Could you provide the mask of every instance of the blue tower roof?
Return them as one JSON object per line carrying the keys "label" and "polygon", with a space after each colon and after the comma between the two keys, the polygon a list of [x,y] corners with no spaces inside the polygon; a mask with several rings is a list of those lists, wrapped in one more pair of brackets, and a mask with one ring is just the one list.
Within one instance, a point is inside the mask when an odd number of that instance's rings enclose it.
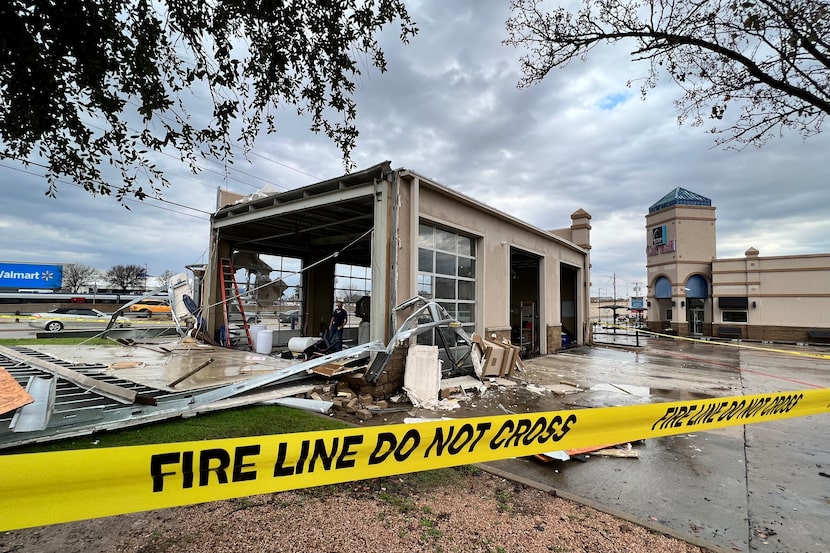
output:
{"label": "blue tower roof", "polygon": [[705,197],[680,187],[677,187],[654,204],[649,207],[649,213],[653,213],[675,205],[704,206],[711,206],[711,200]]}

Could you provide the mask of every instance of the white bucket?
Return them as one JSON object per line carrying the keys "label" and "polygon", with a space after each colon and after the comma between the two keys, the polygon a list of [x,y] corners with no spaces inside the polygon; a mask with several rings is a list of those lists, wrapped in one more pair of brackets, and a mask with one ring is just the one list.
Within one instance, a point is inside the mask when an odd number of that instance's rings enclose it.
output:
{"label": "white bucket", "polygon": [[310,337],[294,337],[289,339],[288,343],[288,347],[289,351],[296,353],[300,353],[304,351],[309,347],[310,347],[320,340],[320,338]]}
{"label": "white bucket", "polygon": [[266,325],[262,324],[253,324],[249,326],[249,332],[251,339],[252,343],[251,345],[251,349],[254,350],[257,339],[257,334],[261,331],[267,329]]}
{"label": "white bucket", "polygon": [[273,335],[273,331],[265,329],[266,330],[261,330],[256,334],[255,343],[255,352],[263,354],[270,354],[272,350]]}

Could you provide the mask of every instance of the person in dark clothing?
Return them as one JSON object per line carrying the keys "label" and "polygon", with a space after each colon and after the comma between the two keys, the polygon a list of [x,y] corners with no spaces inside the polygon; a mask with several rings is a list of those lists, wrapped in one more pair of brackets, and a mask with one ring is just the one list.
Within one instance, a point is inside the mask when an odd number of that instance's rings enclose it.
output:
{"label": "person in dark clothing", "polygon": [[339,351],[342,349],[343,337],[343,330],[348,320],[348,313],[343,307],[343,301],[336,301],[336,307],[333,311],[328,331],[328,341],[332,346],[332,351]]}

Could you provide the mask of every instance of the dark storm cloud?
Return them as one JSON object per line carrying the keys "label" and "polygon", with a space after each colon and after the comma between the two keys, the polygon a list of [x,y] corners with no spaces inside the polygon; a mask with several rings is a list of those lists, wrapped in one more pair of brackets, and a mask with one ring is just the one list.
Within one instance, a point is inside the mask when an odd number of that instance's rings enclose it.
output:
{"label": "dark storm cloud", "polygon": [[[378,75],[364,59],[357,92],[359,137],[353,157],[359,169],[389,158],[394,167],[406,167],[546,230],[570,225],[570,214],[581,207],[592,215],[594,286],[604,286],[617,274],[622,287],[645,279],[645,217],[648,207],[678,185],[710,198],[717,209],[718,257],[739,257],[751,245],[767,255],[830,251],[830,223],[826,217],[830,194],[825,158],[830,143],[825,135],[804,142],[791,132],[760,149],[726,150],[716,147],[706,127],[678,126],[673,102],[683,92],[665,79],[641,101],[638,85],[647,68],[630,61],[626,43],[594,50],[586,62],[574,62],[565,69],[553,71],[538,85],[518,90],[520,51],[502,45],[509,3],[468,1],[414,2],[408,6],[421,31],[408,46],[400,46],[394,28],[383,34],[389,71]],[[0,187],[6,200],[0,208],[0,236],[10,236],[9,220],[27,230],[2,257],[17,260],[79,261],[105,268],[117,263],[148,263],[151,271],[176,270],[199,259],[207,247],[207,216],[167,205],[192,217],[142,205],[128,212],[111,201],[68,190],[56,200],[44,199],[45,181],[26,176],[26,187],[16,186],[17,173],[0,167]],[[205,171],[195,177],[168,157],[158,161],[172,172],[173,187],[165,192],[166,199],[211,211],[219,186],[247,194],[270,182],[276,191],[295,188],[344,173],[339,151],[326,137],[308,132],[308,122],[287,108],[277,115],[278,133],[261,137],[252,153],[228,168],[204,162]]]}

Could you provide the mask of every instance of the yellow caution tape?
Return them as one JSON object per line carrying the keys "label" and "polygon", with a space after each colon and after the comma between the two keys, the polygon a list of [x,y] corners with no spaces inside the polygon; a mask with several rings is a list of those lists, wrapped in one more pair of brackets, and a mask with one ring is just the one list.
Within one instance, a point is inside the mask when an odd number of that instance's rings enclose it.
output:
{"label": "yellow caution tape", "polygon": [[[635,329],[638,333],[657,337],[699,343],[712,344],[730,347],[767,352],[778,353],[806,357],[816,359],[823,359],[830,360],[830,354],[819,353],[785,349],[754,346],[740,342],[733,342],[715,341],[707,339],[679,336],[661,333],[640,329]],[[606,324],[605,327],[622,329],[627,330],[633,330],[629,327],[618,325]]]}
{"label": "yellow caution tape", "polygon": [[241,497],[536,454],[543,452],[630,441],[830,412],[830,388],[643,405],[509,415],[290,434],[114,448],[0,456],[0,531]]}

